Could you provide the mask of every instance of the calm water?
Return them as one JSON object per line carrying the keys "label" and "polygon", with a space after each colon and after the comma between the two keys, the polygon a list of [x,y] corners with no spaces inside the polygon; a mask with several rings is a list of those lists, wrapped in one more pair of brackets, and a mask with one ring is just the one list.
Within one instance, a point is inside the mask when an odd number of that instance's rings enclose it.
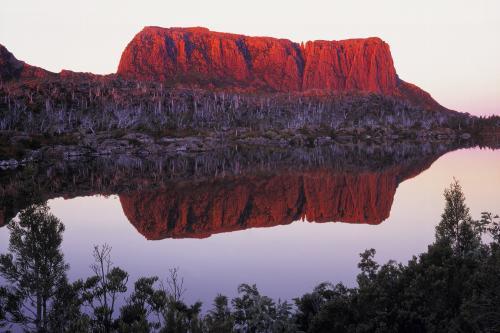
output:
{"label": "calm water", "polygon": [[[91,253],[94,244],[109,243],[112,247],[113,262],[129,272],[133,282],[138,276],[155,275],[165,277],[170,267],[179,267],[187,288],[186,301],[199,300],[209,304],[218,292],[232,297],[241,282],[255,283],[263,293],[275,298],[290,299],[310,290],[321,281],[343,282],[353,286],[357,272],[358,254],[367,248],[376,248],[378,260],[382,262],[392,259],[405,263],[413,254],[421,253],[433,239],[435,227],[444,205],[442,195],[443,189],[456,177],[462,184],[473,216],[478,217],[481,211],[500,212],[500,151],[474,148],[457,150],[431,159],[411,172],[390,167],[373,180],[370,172],[361,171],[348,177],[343,173],[342,179],[348,184],[333,190],[323,189],[336,182],[317,171],[298,177],[296,173],[289,174],[284,178],[246,178],[242,181],[234,180],[222,186],[218,183],[203,182],[195,186],[185,185],[167,186],[159,190],[133,190],[120,197],[113,194],[84,196],[66,195],[48,200],[52,212],[66,224],[63,246],[65,257],[71,267],[70,280],[90,275]],[[217,225],[217,221],[230,220],[227,206],[238,205],[238,195],[247,196],[237,224]],[[183,217],[187,226],[182,229],[166,227],[171,222],[167,216],[174,200],[179,224]],[[347,205],[330,207],[328,203],[335,198],[336,192],[347,190],[351,199],[339,200]],[[6,252],[10,232],[4,226],[0,231],[0,252]],[[311,223],[306,220],[326,221],[330,218],[338,220],[362,219],[365,223]],[[287,201],[295,200],[293,206],[302,206],[296,210],[281,206]],[[300,178],[302,186],[298,191],[291,184]],[[395,194],[391,202],[391,181],[395,181]],[[182,205],[187,205],[185,216],[178,216]],[[210,215],[205,219],[199,216],[198,208]],[[273,183],[286,184],[276,191]],[[376,219],[383,219],[390,210],[390,216],[381,222]],[[278,225],[291,222],[294,215],[298,220],[290,224]],[[411,169],[414,162],[410,161],[405,166]],[[349,209],[357,209],[358,213],[352,215]],[[240,217],[246,214],[247,219],[243,223]],[[259,223],[270,227],[256,228]],[[297,198],[302,198],[306,194],[305,204]],[[122,204],[128,206],[126,216]],[[165,239],[148,240],[145,237]],[[333,197],[320,198],[322,194]],[[384,179],[386,173],[393,175]]]}

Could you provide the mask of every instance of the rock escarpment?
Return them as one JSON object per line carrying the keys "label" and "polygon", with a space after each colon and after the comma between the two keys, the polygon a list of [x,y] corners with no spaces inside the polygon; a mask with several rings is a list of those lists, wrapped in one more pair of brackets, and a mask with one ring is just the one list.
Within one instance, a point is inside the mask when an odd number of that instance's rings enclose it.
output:
{"label": "rock escarpment", "polygon": [[284,92],[303,92],[312,91],[335,92],[365,92],[383,94],[405,99],[416,105],[428,108],[443,109],[431,96],[417,87],[403,81],[397,76],[388,44],[378,38],[354,39],[339,41],[310,41],[304,44],[295,43],[289,40],[266,37],[251,37],[243,35],[215,32],[202,28],[172,28],[146,27],[134,37],[123,52],[118,69],[117,74],[125,78],[148,81],[153,80],[167,83],[250,90],[260,90]]}

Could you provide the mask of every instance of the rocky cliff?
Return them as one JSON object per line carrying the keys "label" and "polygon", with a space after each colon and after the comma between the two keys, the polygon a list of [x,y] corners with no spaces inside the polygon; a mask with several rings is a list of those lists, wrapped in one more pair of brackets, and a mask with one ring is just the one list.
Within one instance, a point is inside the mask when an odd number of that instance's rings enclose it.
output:
{"label": "rocky cliff", "polygon": [[205,87],[215,87],[286,92],[306,91],[349,92],[355,91],[377,93],[406,99],[414,104],[428,108],[443,109],[431,96],[417,87],[400,80],[396,73],[388,44],[378,38],[354,39],[339,41],[310,41],[304,44],[293,43],[289,40],[266,37],[255,37],[211,31],[205,28],[172,28],[146,27],[134,37],[123,52],[118,69],[117,74],[128,79],[153,80],[174,84],[195,85]]}

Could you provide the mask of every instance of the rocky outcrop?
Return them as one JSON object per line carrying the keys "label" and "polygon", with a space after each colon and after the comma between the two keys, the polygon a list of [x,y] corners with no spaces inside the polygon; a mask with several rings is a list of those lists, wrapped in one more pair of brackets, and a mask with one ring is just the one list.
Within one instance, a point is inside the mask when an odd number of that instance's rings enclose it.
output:
{"label": "rocky outcrop", "polygon": [[22,61],[20,61],[10,52],[2,45],[0,43],[0,81],[5,81],[13,79],[34,79],[41,78],[49,76],[54,74],[41,68],[29,65]]}
{"label": "rocky outcrop", "polygon": [[369,38],[365,39],[356,39],[340,41],[310,41],[305,44],[303,51],[305,62],[304,73],[302,83],[302,90],[317,89],[324,89],[336,91],[364,91],[388,94],[392,94],[397,88],[398,80],[388,44],[377,38]]}
{"label": "rocky outcrop", "polygon": [[19,76],[23,68],[24,63],[18,60],[2,45],[0,45],[0,80],[8,80]]}
{"label": "rocky outcrop", "polygon": [[167,29],[156,27],[146,27],[134,37],[122,54],[117,73],[124,77],[142,80],[155,80],[176,83],[194,83],[209,84],[215,86],[246,87],[251,86],[257,88],[276,90],[290,90],[295,91],[301,89],[301,80],[304,63],[300,46],[287,40],[264,37],[254,38],[233,34],[212,32],[204,28],[177,28]]}
{"label": "rocky outcrop", "polygon": [[383,94],[405,99],[416,105],[428,108],[443,109],[431,96],[420,89],[399,79],[396,73],[388,44],[378,38],[356,39],[337,41],[310,41],[304,44],[293,43],[289,40],[266,37],[255,37],[211,31],[205,28],[172,28],[146,27],[134,37],[123,52],[118,69],[117,74],[125,78],[148,81],[152,80],[175,84],[193,85],[209,87],[287,92],[305,91],[348,92],[366,92]]}

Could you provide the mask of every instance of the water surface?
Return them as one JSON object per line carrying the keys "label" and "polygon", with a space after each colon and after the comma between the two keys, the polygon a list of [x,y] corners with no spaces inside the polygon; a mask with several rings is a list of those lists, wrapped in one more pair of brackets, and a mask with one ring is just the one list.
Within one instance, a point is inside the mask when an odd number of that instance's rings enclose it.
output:
{"label": "water surface", "polygon": [[[311,290],[318,283],[324,281],[342,282],[354,286],[357,272],[358,254],[367,248],[376,248],[378,260],[382,262],[392,259],[402,262],[423,251],[433,240],[435,226],[439,221],[444,204],[442,196],[443,190],[455,176],[462,184],[473,216],[478,217],[483,210],[500,212],[500,153],[494,150],[474,148],[448,152],[432,150],[423,155],[397,158],[365,168],[354,164],[332,167],[313,163],[306,167],[269,168],[268,172],[237,172],[221,178],[198,177],[196,181],[189,177],[169,182],[157,181],[166,186],[153,186],[155,181],[128,189],[122,178],[110,189],[112,174],[106,175],[101,184],[80,184],[77,180],[73,182],[78,190],[64,191],[68,186],[63,181],[60,187],[52,181],[50,189],[45,188],[51,211],[65,223],[63,250],[71,268],[69,276],[74,279],[90,275],[92,245],[107,243],[112,246],[113,262],[129,272],[133,282],[138,276],[153,275],[165,277],[169,268],[179,267],[187,289],[186,300],[210,303],[217,293],[233,296],[239,283],[256,283],[263,293],[275,298],[290,299]],[[10,232],[3,226],[0,230],[0,252],[6,252]],[[117,195],[111,192],[119,185],[125,189]],[[89,172],[86,179],[93,179],[94,174]],[[345,220],[351,223],[333,222]]]}

